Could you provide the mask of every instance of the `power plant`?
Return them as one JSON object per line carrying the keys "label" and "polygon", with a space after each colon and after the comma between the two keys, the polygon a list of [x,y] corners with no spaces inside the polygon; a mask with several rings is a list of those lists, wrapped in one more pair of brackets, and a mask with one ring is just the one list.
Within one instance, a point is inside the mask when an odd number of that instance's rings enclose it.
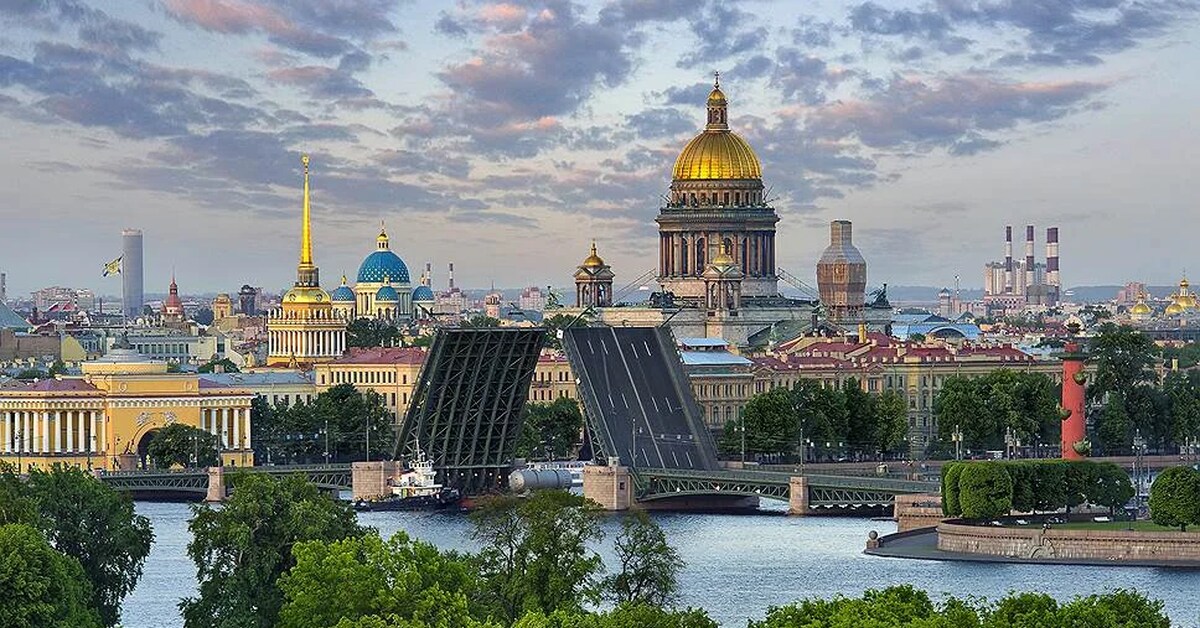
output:
{"label": "power plant", "polygon": [[1013,226],[1005,226],[1004,262],[990,261],[984,268],[984,301],[989,309],[1001,311],[1021,311],[1028,307],[1052,307],[1058,304],[1061,293],[1059,257],[1059,227],[1047,227],[1045,245],[1046,259],[1044,263],[1036,262],[1035,239],[1035,225],[1027,225],[1025,231],[1024,260],[1013,260]]}

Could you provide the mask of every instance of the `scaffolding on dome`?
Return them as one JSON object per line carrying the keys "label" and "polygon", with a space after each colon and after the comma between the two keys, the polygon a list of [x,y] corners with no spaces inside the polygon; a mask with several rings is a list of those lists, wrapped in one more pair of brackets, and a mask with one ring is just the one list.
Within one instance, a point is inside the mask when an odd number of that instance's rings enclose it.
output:
{"label": "scaffolding on dome", "polygon": [[438,330],[418,379],[412,402],[399,431],[393,452],[395,458],[412,459],[419,449],[432,460],[440,483],[458,489],[465,495],[480,495],[504,490],[513,465],[516,441],[522,427],[523,412],[539,354],[545,341],[545,330],[541,328],[449,328]]}

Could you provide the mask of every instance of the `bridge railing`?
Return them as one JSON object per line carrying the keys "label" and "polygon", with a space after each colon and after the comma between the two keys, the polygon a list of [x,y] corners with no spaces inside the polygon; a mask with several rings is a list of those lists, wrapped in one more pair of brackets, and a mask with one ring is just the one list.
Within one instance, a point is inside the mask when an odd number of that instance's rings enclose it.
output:
{"label": "bridge railing", "polygon": [[[833,488],[864,489],[888,492],[911,493],[924,492],[938,489],[937,483],[877,477],[853,477],[819,474],[803,474],[808,481],[808,485]],[[787,485],[791,478],[802,474],[766,471],[736,470],[705,471],[699,470],[664,469],[637,468],[632,471],[640,475],[668,476],[693,479],[732,480],[777,485]]]}

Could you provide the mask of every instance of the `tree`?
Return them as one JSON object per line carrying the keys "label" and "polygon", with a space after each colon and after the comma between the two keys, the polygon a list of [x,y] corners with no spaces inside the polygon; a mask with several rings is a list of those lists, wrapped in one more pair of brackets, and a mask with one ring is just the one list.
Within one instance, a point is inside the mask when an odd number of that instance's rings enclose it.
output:
{"label": "tree", "polygon": [[1132,431],[1128,414],[1126,410],[1124,395],[1119,392],[1113,392],[1108,396],[1108,400],[1098,418],[1095,433],[1105,454],[1112,455],[1128,452],[1132,437]]}
{"label": "tree", "polygon": [[787,388],[776,388],[764,393],[756,395],[748,401],[743,411],[743,416],[735,422],[732,429],[727,425],[722,441],[722,449],[728,453],[741,452],[742,434],[736,430],[744,429],[745,449],[747,453],[763,453],[767,454],[788,453],[794,451],[797,441],[798,427],[797,414],[793,405],[793,396]]}
{"label": "tree", "polygon": [[561,342],[558,336],[558,332],[562,330],[574,327],[584,327],[588,325],[591,317],[586,312],[582,315],[570,315],[561,313],[547,316],[543,319],[542,325],[546,330],[546,346],[551,348],[558,349],[562,348]]}
{"label": "tree", "polygon": [[40,527],[38,504],[36,499],[31,493],[27,484],[20,479],[16,466],[5,462],[0,462],[0,525],[13,524],[27,524]]}
{"label": "tree", "polygon": [[981,520],[992,519],[1006,515],[1012,510],[1012,494],[1013,490],[1012,479],[1001,464],[990,462],[977,462],[964,465],[959,481],[959,502],[963,518]]}
{"label": "tree", "polygon": [[959,486],[962,471],[965,463],[959,462],[952,462],[944,465],[941,472],[942,488],[942,504],[944,514],[951,517],[957,517],[961,515],[961,510]]}
{"label": "tree", "polygon": [[347,325],[346,347],[353,348],[390,347],[399,345],[401,334],[399,328],[385,321],[371,318],[358,318]]}
{"label": "tree", "polygon": [[1173,467],[1165,470],[1154,480],[1150,490],[1149,505],[1151,517],[1155,524],[1171,527],[1177,526],[1184,532],[1189,524],[1200,524],[1200,473],[1190,467]]}
{"label": "tree", "polygon": [[1039,373],[1016,372],[1010,369],[998,369],[979,377],[956,376],[947,378],[934,400],[934,413],[938,424],[940,441],[950,443],[956,427],[962,431],[964,446],[973,450],[998,449],[1004,447],[1006,434],[1010,429],[1015,436],[1025,442],[1032,442],[1036,439],[1046,442],[1054,442],[1060,439],[1061,419],[1059,412],[1060,391],[1057,384],[1047,375]]}
{"label": "tree", "polygon": [[460,326],[464,328],[494,328],[500,326],[501,321],[497,318],[481,314],[476,314],[461,322]]}
{"label": "tree", "polygon": [[1150,600],[1136,591],[1117,590],[1109,593],[1078,598],[1060,607],[1057,626],[1068,628],[1084,627],[1091,628],[1172,628],[1170,618],[1164,613],[1162,602]]}
{"label": "tree", "polygon": [[521,432],[517,442],[516,455],[528,459],[562,459],[573,456],[582,434],[583,424],[583,417],[576,401],[569,398],[560,398],[548,403],[528,403],[525,408],[525,416]]}
{"label": "tree", "polygon": [[180,604],[185,627],[194,628],[213,626],[270,627],[275,626],[284,598],[276,580],[295,565],[294,545],[306,541],[335,541],[364,534],[349,506],[320,493],[315,486],[298,475],[277,480],[267,475],[242,473],[232,476],[233,492],[219,509],[205,504],[193,507],[194,515],[188,526],[193,536],[187,553],[197,567],[198,596],[183,599]]}
{"label": "tree", "polygon": [[55,550],[37,530],[27,524],[10,524],[0,526],[0,601],[0,625],[11,628],[99,628],[103,625],[99,613],[90,605],[94,598],[89,582],[78,561]]}
{"label": "tree", "polygon": [[485,600],[494,615],[508,623],[514,622],[526,612],[537,611],[548,614],[558,610],[579,611],[583,605],[599,601],[597,577],[603,567],[602,558],[587,546],[600,537],[597,506],[584,498],[564,491],[538,491],[526,500],[507,495],[487,498],[471,516],[474,525],[473,538],[482,544],[479,560]]}
{"label": "tree", "polygon": [[1092,490],[1089,494],[1089,502],[1109,508],[1111,513],[1124,506],[1134,496],[1135,490],[1128,474],[1118,465],[1111,463],[1102,463],[1095,466]]}
{"label": "tree", "polygon": [[148,456],[156,468],[165,469],[177,464],[182,467],[205,467],[218,466],[220,462],[217,437],[209,432],[181,423],[174,423],[157,431],[147,449]]}
{"label": "tree", "polygon": [[142,574],[144,563],[153,542],[154,535],[148,519],[135,513],[130,495],[115,490],[77,467],[56,466],[49,471],[34,470],[30,473],[28,481],[31,494],[36,498],[45,536],[55,549],[77,560],[91,585],[89,606],[97,610],[104,625],[111,626],[119,622],[121,602],[135,587]]}
{"label": "tree", "polygon": [[1172,430],[1171,436],[1175,443],[1186,444],[1200,436],[1200,372],[1169,372],[1164,381],[1163,389],[1169,401],[1170,409],[1170,423]]}
{"label": "tree", "polygon": [[237,373],[241,370],[228,358],[214,359],[197,368],[198,373],[212,373],[216,372],[227,373]]}
{"label": "tree", "polygon": [[338,384],[321,393],[308,405],[292,413],[293,422],[290,427],[297,433],[314,433],[322,431],[328,424],[332,459],[343,461],[368,458],[377,459],[391,453],[393,434],[393,419],[380,394],[372,390],[360,392],[351,384]]}
{"label": "tree", "polygon": [[192,319],[194,322],[200,325],[211,325],[214,321],[215,316],[213,310],[208,307],[201,307],[193,314]]}
{"label": "tree", "polygon": [[1127,393],[1136,386],[1147,384],[1154,380],[1153,366],[1157,350],[1150,338],[1131,326],[1106,323],[1099,327],[1097,335],[1090,340],[1090,358],[1097,368],[1087,395],[1092,399],[1102,398],[1106,393],[1117,392]]}
{"label": "tree", "polygon": [[349,621],[355,626],[377,619],[383,625],[410,622],[417,626],[483,626],[472,616],[471,601],[479,597],[477,571],[469,558],[452,552],[442,552],[430,544],[411,539],[401,531],[385,542],[372,531],[364,536],[329,542],[313,541],[298,543],[293,550],[296,565],[280,577],[278,585],[285,598],[279,617],[279,628],[321,628]]}
{"label": "tree", "polygon": [[907,403],[903,395],[894,390],[886,390],[878,395],[876,403],[876,410],[878,414],[875,431],[875,446],[884,453],[891,453],[906,449],[908,438]]}
{"label": "tree", "polygon": [[670,610],[648,605],[623,605],[606,612],[595,614],[577,611],[557,611],[549,615],[539,612],[532,612],[527,614],[514,624],[512,628],[711,628],[717,628],[717,624],[703,611],[698,609]]}
{"label": "tree", "polygon": [[60,358],[56,358],[48,370],[48,377],[55,377],[66,373],[66,366]]}
{"label": "tree", "polygon": [[621,570],[604,581],[605,594],[617,605],[629,604],[656,607],[668,606],[674,601],[678,584],[677,580],[678,572],[684,564],[677,551],[669,543],[662,529],[642,510],[634,510],[622,518],[621,531],[616,538],[614,550]]}

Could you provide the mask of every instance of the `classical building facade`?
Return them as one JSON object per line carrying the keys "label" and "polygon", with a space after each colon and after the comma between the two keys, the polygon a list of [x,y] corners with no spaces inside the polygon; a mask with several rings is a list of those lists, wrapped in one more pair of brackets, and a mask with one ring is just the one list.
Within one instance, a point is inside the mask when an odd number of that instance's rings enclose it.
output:
{"label": "classical building facade", "polygon": [[309,156],[303,155],[302,162],[304,170],[301,248],[296,283],[284,296],[280,307],[271,313],[268,320],[268,333],[269,343],[268,366],[296,366],[333,360],[345,352],[347,319],[334,310],[330,295],[321,288],[318,267],[314,264],[312,243],[309,168]]}
{"label": "classical building facade", "polygon": [[612,284],[615,276],[611,269],[597,253],[596,243],[592,242],[590,254],[577,269],[574,275],[576,290],[576,304],[578,308],[597,307],[609,307],[613,305],[612,298]]}
{"label": "classical building facade", "polygon": [[142,357],[126,343],[121,343],[101,359],[82,363],[82,377],[53,378],[30,383],[13,383],[0,387],[0,459],[26,469],[31,465],[44,469],[56,464],[113,470],[138,468],[146,463],[147,448],[158,430],[175,422],[206,430],[218,437],[223,464],[246,466],[253,464],[251,433],[251,391],[221,385],[205,380],[203,375],[167,373],[167,362]]}

